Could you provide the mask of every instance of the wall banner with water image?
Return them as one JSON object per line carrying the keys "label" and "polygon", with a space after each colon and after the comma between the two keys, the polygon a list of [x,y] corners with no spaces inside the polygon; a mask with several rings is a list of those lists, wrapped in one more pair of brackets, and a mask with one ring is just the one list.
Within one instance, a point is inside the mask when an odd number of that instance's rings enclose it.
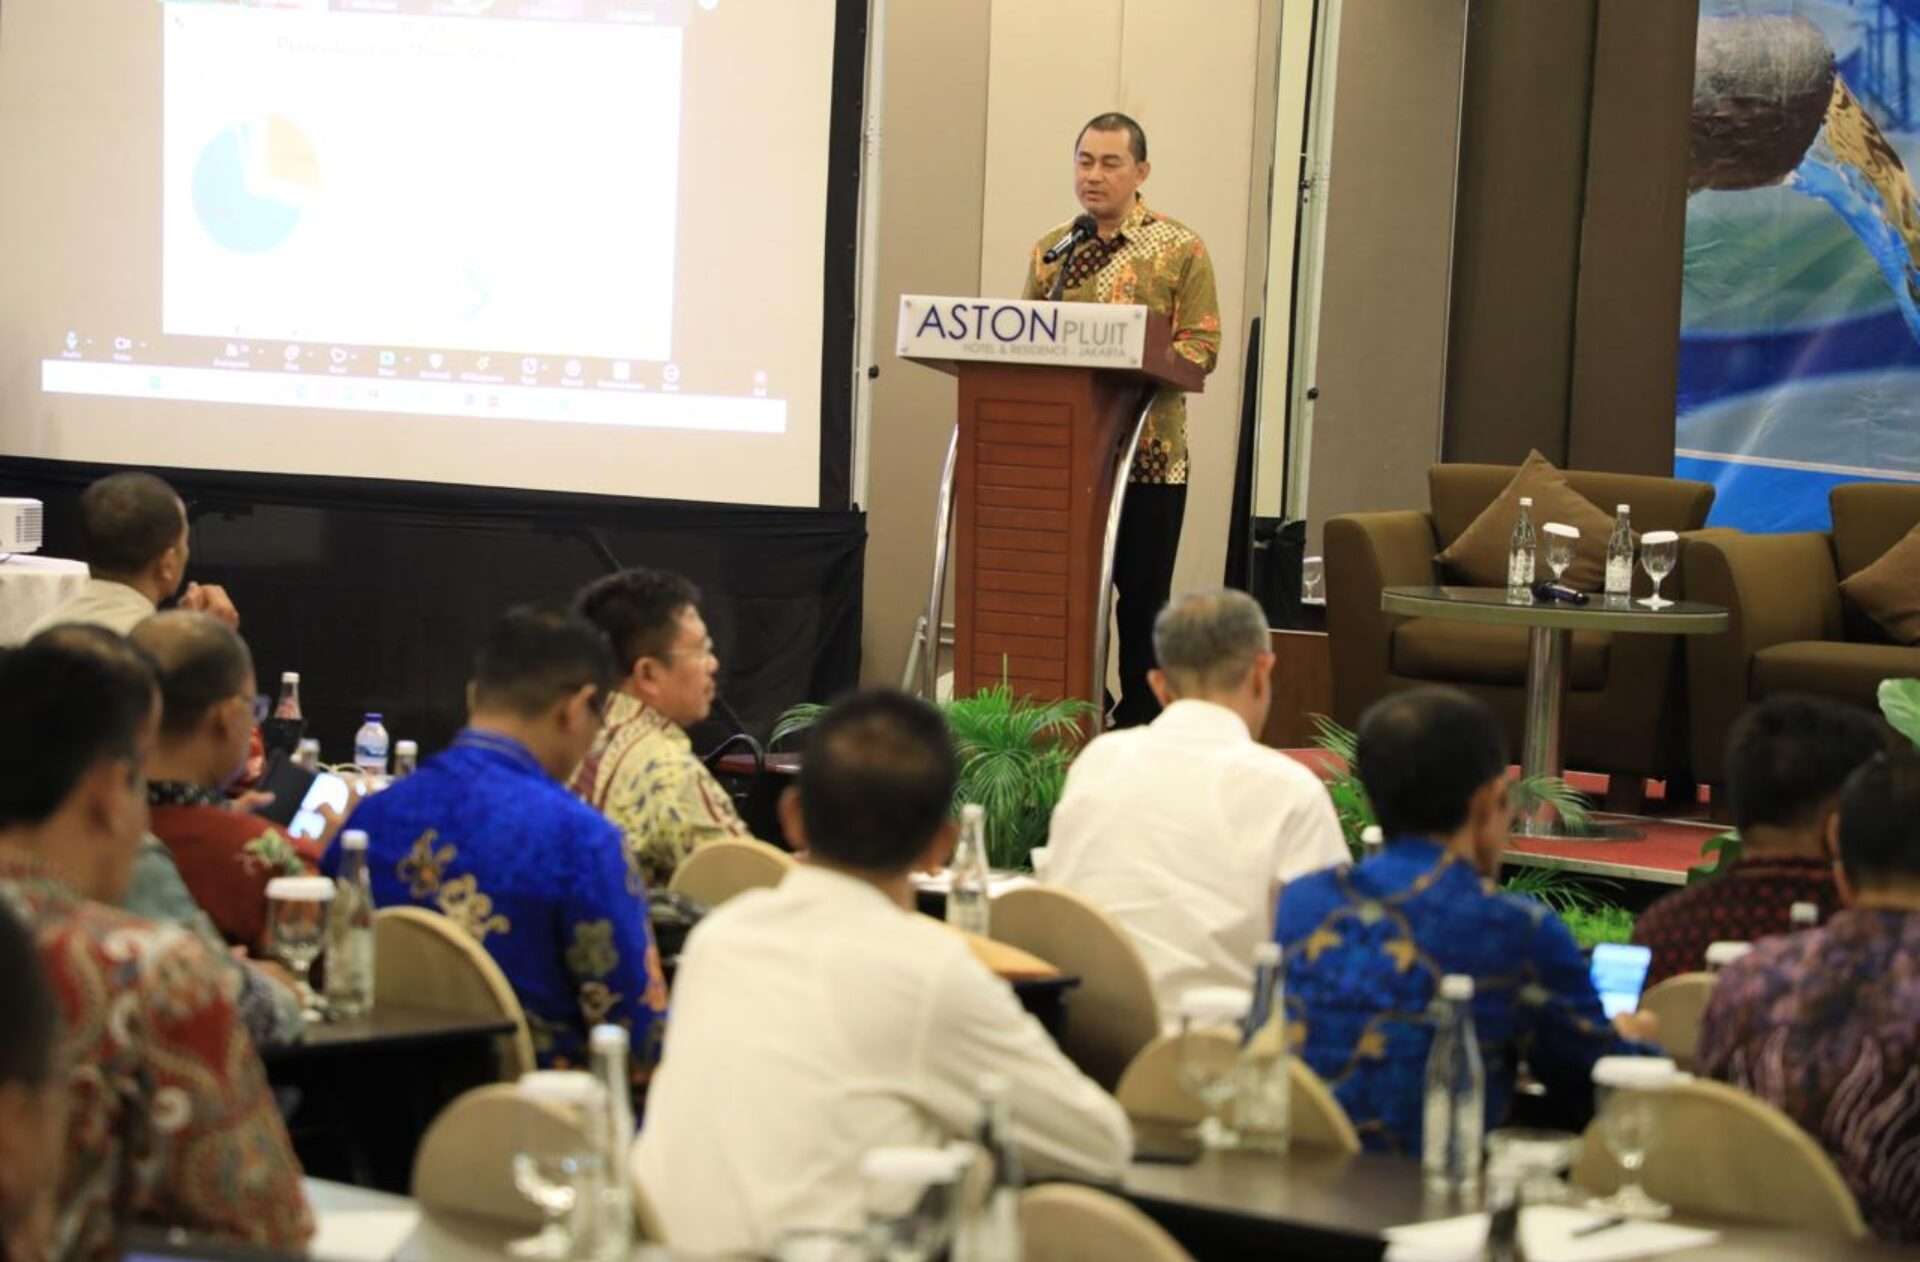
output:
{"label": "wall banner with water image", "polygon": [[1827,491],[1838,483],[1866,480],[1920,481],[1920,207],[1911,173],[1920,159],[1920,0],[1703,0],[1697,50],[1677,410],[1676,473],[1719,486],[1712,523],[1759,531],[1823,529],[1828,525]]}

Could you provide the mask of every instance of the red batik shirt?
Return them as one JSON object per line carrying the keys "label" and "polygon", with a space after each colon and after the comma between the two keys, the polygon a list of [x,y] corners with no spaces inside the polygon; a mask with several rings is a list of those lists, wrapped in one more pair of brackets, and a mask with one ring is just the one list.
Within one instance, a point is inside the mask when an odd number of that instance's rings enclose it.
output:
{"label": "red batik shirt", "polygon": [[1830,860],[1789,856],[1760,855],[1739,860],[1726,874],[1660,899],[1637,919],[1632,941],[1653,948],[1648,987],[1676,974],[1704,970],[1706,947],[1716,941],[1750,942],[1791,931],[1790,912],[1793,903],[1808,902],[1818,905],[1823,923],[1840,907]]}

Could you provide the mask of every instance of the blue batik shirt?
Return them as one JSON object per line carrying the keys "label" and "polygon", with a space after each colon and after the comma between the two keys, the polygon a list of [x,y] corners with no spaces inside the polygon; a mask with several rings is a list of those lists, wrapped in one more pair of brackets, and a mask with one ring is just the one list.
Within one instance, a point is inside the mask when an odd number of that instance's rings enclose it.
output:
{"label": "blue batik shirt", "polygon": [[1336,1094],[1368,1149],[1413,1154],[1420,1153],[1426,1060],[1434,1031],[1427,1015],[1444,974],[1466,974],[1474,979],[1473,1019],[1484,1062],[1488,1129],[1505,1119],[1521,1059],[1550,1092],[1584,1111],[1591,1106],[1591,1067],[1601,1055],[1651,1050],[1618,1038],[1590,981],[1588,966],[1566,925],[1547,907],[1532,898],[1500,892],[1467,863],[1425,839],[1401,839],[1356,867],[1319,872],[1290,883],[1279,902],[1275,935],[1286,954],[1286,998],[1295,1046]]}
{"label": "blue batik shirt", "polygon": [[[650,928],[645,884],[628,861],[619,829],[549,776],[523,745],[499,734],[470,729],[460,732],[450,748],[424,762],[414,774],[362,802],[352,815],[351,826],[369,834],[368,863],[376,906],[414,906],[440,911],[465,929],[498,963],[525,1010],[538,1061],[544,1067],[585,1067],[587,1030],[603,1021],[625,1025],[630,1031],[637,1077],[656,1061],[666,1008],[666,990]],[[338,844],[325,855],[324,871],[337,870]]]}

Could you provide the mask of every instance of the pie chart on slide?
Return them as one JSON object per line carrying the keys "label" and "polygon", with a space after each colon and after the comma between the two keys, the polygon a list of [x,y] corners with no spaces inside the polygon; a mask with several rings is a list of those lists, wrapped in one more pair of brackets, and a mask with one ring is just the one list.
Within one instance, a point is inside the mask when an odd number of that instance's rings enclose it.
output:
{"label": "pie chart on slide", "polygon": [[193,204],[201,225],[217,245],[236,254],[261,254],[277,249],[292,235],[321,187],[320,166],[311,141],[299,126],[282,116],[273,115],[228,126],[204,146],[193,170]]}

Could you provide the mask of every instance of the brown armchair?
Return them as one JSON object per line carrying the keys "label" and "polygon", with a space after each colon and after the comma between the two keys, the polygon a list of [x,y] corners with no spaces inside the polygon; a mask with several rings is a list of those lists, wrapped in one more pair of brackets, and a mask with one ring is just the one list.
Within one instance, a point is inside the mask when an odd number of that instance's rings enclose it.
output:
{"label": "brown armchair", "polygon": [[1692,758],[1699,779],[1717,784],[1723,774],[1725,744],[1733,721],[1751,703],[1782,692],[1810,693],[1875,708],[1878,683],[1887,678],[1920,676],[1920,647],[1897,644],[1839,593],[1839,582],[1874,562],[1920,522],[1920,486],[1862,482],[1839,486],[1830,491],[1831,533],[1709,535],[1686,540],[1679,572],[1686,598],[1724,605],[1731,611],[1729,632],[1687,645],[1692,721]]}
{"label": "brown armchair", "polygon": [[[1503,717],[1513,750],[1520,750],[1529,642],[1526,629],[1390,616],[1380,610],[1383,587],[1446,582],[1434,560],[1512,481],[1516,467],[1444,463],[1429,470],[1431,509],[1343,515],[1325,523],[1324,549],[1335,718],[1351,726],[1371,703],[1395,691],[1426,683],[1450,683],[1482,697]],[[1672,699],[1681,679],[1678,637],[1581,633],[1572,636],[1564,747],[1568,767],[1620,775],[1610,796],[1617,807],[1637,806],[1643,777],[1685,778],[1687,771],[1686,708]],[[1631,503],[1636,530],[1700,530],[1715,496],[1711,485],[1666,478],[1568,471],[1571,488],[1608,512],[1615,503]]]}

